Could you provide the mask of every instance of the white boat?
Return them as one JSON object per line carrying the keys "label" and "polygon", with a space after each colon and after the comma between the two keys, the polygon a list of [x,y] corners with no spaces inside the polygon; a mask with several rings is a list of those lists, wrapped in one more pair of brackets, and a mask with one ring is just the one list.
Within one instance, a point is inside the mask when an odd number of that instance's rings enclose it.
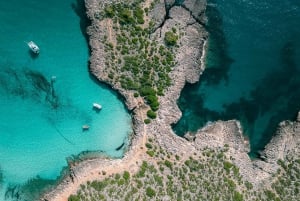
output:
{"label": "white boat", "polygon": [[29,41],[31,42],[27,42],[27,44],[32,51],[33,53],[38,54],[39,54],[40,49],[39,48],[33,41]]}
{"label": "white boat", "polygon": [[99,110],[103,109],[102,108],[102,106],[101,105],[97,103],[93,103],[93,108]]}
{"label": "white boat", "polygon": [[89,130],[89,126],[85,124],[85,125],[82,126],[82,128],[85,132],[85,130]]}

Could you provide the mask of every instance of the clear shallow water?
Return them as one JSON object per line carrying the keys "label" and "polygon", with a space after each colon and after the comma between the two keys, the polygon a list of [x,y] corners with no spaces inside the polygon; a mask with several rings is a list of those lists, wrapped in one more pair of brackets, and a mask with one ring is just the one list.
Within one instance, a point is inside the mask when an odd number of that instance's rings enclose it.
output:
{"label": "clear shallow water", "polygon": [[208,29],[210,33],[209,45],[206,63],[206,69],[200,79],[199,83],[185,87],[178,102],[184,117],[173,127],[177,134],[181,135],[187,131],[195,131],[210,121],[236,119],[240,120],[251,144],[251,155],[263,148],[273,135],[280,121],[288,119],[293,120],[300,109],[300,36],[300,3],[296,0],[287,0],[283,1],[277,0],[268,1],[254,0],[208,0],[207,16],[209,20]]}
{"label": "clear shallow water", "polygon": [[[33,194],[46,184],[53,183],[67,163],[66,158],[80,153],[84,151],[102,151],[113,157],[122,157],[124,149],[116,150],[120,145],[127,142],[128,135],[131,131],[131,121],[130,116],[116,94],[103,85],[96,82],[90,75],[88,71],[88,47],[83,32],[85,20],[81,18],[83,10],[81,0],[43,0],[14,0],[6,1],[2,0],[0,4],[0,101],[0,164],[1,172],[0,201],[7,199],[16,199],[17,195],[21,196],[28,195],[27,200],[32,200]],[[41,50],[40,55],[33,57],[24,41],[34,40],[39,46]],[[104,107],[99,113],[92,109],[92,102],[98,102]],[[82,127],[85,123],[90,126],[89,131],[82,132]],[[55,81],[51,81],[51,76],[56,76]]]}

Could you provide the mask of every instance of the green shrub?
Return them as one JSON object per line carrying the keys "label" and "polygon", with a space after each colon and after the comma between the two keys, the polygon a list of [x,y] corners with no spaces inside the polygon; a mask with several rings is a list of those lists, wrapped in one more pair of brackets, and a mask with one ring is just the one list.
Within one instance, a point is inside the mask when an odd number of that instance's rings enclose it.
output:
{"label": "green shrub", "polygon": [[245,184],[246,188],[249,190],[250,190],[254,187],[253,186],[250,182],[246,181]]}
{"label": "green shrub", "polygon": [[105,15],[105,16],[110,17],[110,18],[114,16],[115,14],[115,12],[112,6],[108,6],[104,9]]}
{"label": "green shrub", "polygon": [[126,8],[122,10],[119,17],[120,17],[120,23],[122,24],[133,23],[134,21],[133,17],[132,16],[132,12],[128,9]]}
{"label": "green shrub", "polygon": [[108,76],[111,80],[112,79],[114,78],[114,74],[113,73],[109,73]]}
{"label": "green shrub", "polygon": [[243,201],[244,199],[243,200],[243,195],[236,191],[234,192],[233,201]]}
{"label": "green shrub", "polygon": [[172,169],[173,166],[171,162],[167,160],[165,160],[164,163],[169,169]]}
{"label": "green shrub", "polygon": [[146,143],[145,145],[148,149],[152,149],[153,147],[150,143]]}
{"label": "green shrub", "polygon": [[136,16],[136,20],[138,24],[144,24],[144,18],[143,20],[144,12],[140,7],[138,7],[133,11],[135,18]]}
{"label": "green shrub", "polygon": [[142,181],[138,180],[136,180],[138,190],[139,189],[143,187],[143,185]]}
{"label": "green shrub", "polygon": [[123,176],[123,177],[127,182],[130,178],[130,173],[128,171],[124,171]]}
{"label": "green shrub", "polygon": [[139,92],[141,96],[154,95],[155,97],[156,93],[156,92],[152,87],[148,86],[143,86],[145,87],[140,88]]}
{"label": "green shrub", "polygon": [[75,195],[71,195],[68,199],[68,201],[81,201],[80,197]]}
{"label": "green shrub", "polygon": [[163,186],[163,177],[160,176],[156,174],[155,173],[154,178],[155,181],[159,186]]}
{"label": "green shrub", "polygon": [[91,183],[91,187],[98,191],[101,191],[108,185],[107,182],[103,181],[94,181]]}
{"label": "green shrub", "polygon": [[224,169],[225,169],[228,174],[230,170],[233,166],[233,164],[229,163],[231,162],[226,161],[224,162],[223,163]]}
{"label": "green shrub", "polygon": [[157,111],[159,108],[159,103],[160,102],[156,101],[154,102],[153,102],[149,104],[151,108],[153,111]]}
{"label": "green shrub", "polygon": [[121,176],[119,176],[121,175],[117,173],[115,176],[115,179],[118,180],[119,180]]}
{"label": "green shrub", "polygon": [[147,95],[145,98],[147,102],[153,111],[157,111],[159,107],[159,104],[158,99],[156,95],[154,95],[150,94],[152,95]]}
{"label": "green shrub", "polygon": [[153,197],[156,195],[155,189],[154,191],[151,187],[147,187],[146,190],[146,194],[147,196],[152,198]]}
{"label": "green shrub", "polygon": [[125,182],[125,180],[124,179],[120,179],[119,181],[118,179],[118,186],[120,186],[124,184]]}
{"label": "green shrub", "polygon": [[151,157],[153,157],[155,153],[153,150],[148,151],[146,153]]}
{"label": "green shrub", "polygon": [[149,10],[150,9],[146,7],[144,10],[147,15],[148,15]]}
{"label": "green shrub", "polygon": [[147,116],[152,119],[155,119],[157,115],[156,114],[153,110],[148,110],[147,112]]}
{"label": "green shrub", "polygon": [[275,200],[276,199],[276,195],[271,191],[269,190],[265,190],[264,192],[267,197],[268,200]]}
{"label": "green shrub", "polygon": [[164,39],[166,44],[170,46],[172,46],[176,45],[178,38],[178,36],[174,33],[170,31],[169,31],[165,33],[165,37]]}
{"label": "green shrub", "polygon": [[147,124],[151,123],[151,120],[150,119],[146,119],[145,118],[144,123]]}

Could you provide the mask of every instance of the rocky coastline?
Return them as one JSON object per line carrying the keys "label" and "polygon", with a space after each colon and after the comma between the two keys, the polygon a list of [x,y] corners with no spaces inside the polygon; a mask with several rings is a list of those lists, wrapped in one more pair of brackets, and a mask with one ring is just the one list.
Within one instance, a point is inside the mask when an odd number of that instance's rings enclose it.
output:
{"label": "rocky coastline", "polygon": [[[163,0],[157,1],[148,17],[155,21],[154,30],[149,37],[160,44],[164,43],[162,36],[175,26],[184,34],[179,38],[175,56],[176,65],[169,74],[173,84],[165,90],[164,96],[159,97],[160,106],[155,119],[149,124],[145,124],[144,120],[147,116],[146,112],[149,107],[145,104],[143,99],[134,97],[134,93],[129,90],[124,90],[118,83],[111,83],[108,77],[108,70],[104,66],[106,54],[102,42],[104,34],[114,34],[110,29],[110,23],[106,20],[97,20],[99,11],[106,5],[118,2],[117,0],[86,0],[87,15],[91,20],[92,24],[88,29],[89,40],[91,49],[90,67],[91,73],[101,81],[109,85],[124,97],[126,106],[132,113],[133,128],[134,132],[128,150],[122,159],[96,158],[70,164],[70,174],[65,176],[62,182],[53,189],[42,196],[41,201],[66,201],[70,195],[76,193],[80,185],[92,180],[102,179],[110,175],[126,170],[132,173],[137,171],[143,160],[154,160],[146,154],[145,144],[148,138],[155,139],[156,144],[169,152],[179,156],[184,160],[195,154],[200,153],[207,148],[216,149],[228,148],[227,155],[239,169],[243,179],[252,183],[255,188],[259,188],[263,185],[270,185],[270,180],[279,167],[278,160],[284,160],[291,157],[300,158],[300,112],[296,122],[285,121],[280,124],[277,134],[266,147],[262,154],[262,160],[251,160],[247,154],[250,148],[249,143],[244,137],[242,129],[239,122],[235,120],[214,122],[197,131],[196,134],[186,134],[185,138],[179,137],[173,132],[171,125],[177,122],[182,115],[176,103],[181,91],[186,83],[194,83],[198,81],[204,69],[206,43],[208,35],[205,29],[205,16],[206,0],[187,0],[181,5],[177,5],[175,0]],[[148,5],[155,1],[147,0],[143,4]]]}

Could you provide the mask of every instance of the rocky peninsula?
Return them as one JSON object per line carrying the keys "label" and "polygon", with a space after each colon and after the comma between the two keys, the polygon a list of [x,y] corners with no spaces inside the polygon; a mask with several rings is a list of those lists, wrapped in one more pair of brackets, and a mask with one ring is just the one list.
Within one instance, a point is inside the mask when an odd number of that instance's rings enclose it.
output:
{"label": "rocky peninsula", "polygon": [[[277,133],[261,154],[261,159],[251,160],[248,155],[249,149],[249,143],[244,137],[240,123],[236,120],[226,121],[219,121],[209,124],[195,133],[187,133],[183,139],[173,132],[171,125],[177,122],[182,116],[176,102],[185,84],[197,82],[205,68],[204,64],[207,35],[205,14],[206,0],[186,0],[180,5],[174,0],[129,0],[125,2],[116,0],[86,0],[87,14],[93,24],[88,29],[91,50],[90,67],[91,73],[101,81],[109,85],[123,96],[127,107],[132,113],[133,128],[134,132],[131,138],[131,142],[123,158],[119,159],[102,158],[98,157],[70,164],[70,174],[66,175],[62,182],[53,189],[42,196],[41,200],[47,201],[86,200],[126,200],[128,194],[128,200],[151,200],[155,199],[164,200],[213,200],[297,200],[300,196],[296,189],[300,182],[299,171],[300,163],[300,112],[296,122],[285,121],[280,124]],[[193,185],[197,188],[186,193],[180,191],[189,189]],[[108,181],[113,190],[105,190]],[[290,190],[283,190],[281,184],[289,186]],[[131,189],[129,193],[125,195],[126,189]],[[134,65],[133,60],[137,62],[138,68]],[[200,193],[202,197],[196,197]]]}

